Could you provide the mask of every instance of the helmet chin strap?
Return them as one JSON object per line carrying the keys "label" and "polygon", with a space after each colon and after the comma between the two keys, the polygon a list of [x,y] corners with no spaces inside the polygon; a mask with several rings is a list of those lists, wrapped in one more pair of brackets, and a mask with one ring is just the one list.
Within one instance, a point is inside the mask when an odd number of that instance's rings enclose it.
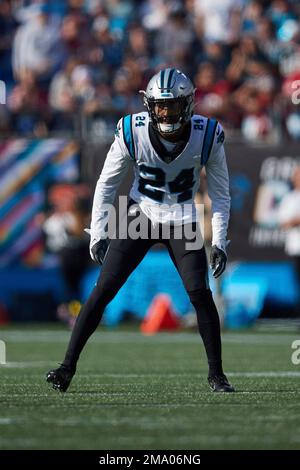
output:
{"label": "helmet chin strap", "polygon": [[174,124],[164,123],[158,123],[159,130],[163,133],[172,133],[178,130],[181,126],[182,125],[178,122]]}

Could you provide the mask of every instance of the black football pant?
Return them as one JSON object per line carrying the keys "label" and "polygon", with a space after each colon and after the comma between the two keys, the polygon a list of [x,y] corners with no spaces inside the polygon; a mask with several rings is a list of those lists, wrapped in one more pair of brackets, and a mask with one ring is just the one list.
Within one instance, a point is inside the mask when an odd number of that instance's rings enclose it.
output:
{"label": "black football pant", "polygon": [[[196,249],[187,249],[186,243],[191,243],[190,235],[193,230],[195,239],[195,231],[200,228],[194,223],[189,225],[190,232],[186,235],[187,230],[181,230],[182,237],[178,238],[178,228],[171,227],[168,239],[163,238],[162,225],[156,226],[156,236],[160,236],[157,240],[149,237],[133,239],[129,238],[123,239],[116,238],[112,239],[104,260],[99,278],[91,294],[83,306],[73,329],[70,341],[63,364],[75,369],[80,354],[87,341],[99,324],[106,306],[115,296],[132,272],[142,260],[150,248],[156,243],[161,243],[165,245],[181,277],[192,304],[196,311],[199,331],[203,340],[208,360],[210,374],[222,374],[220,325],[219,318],[208,284],[208,272],[206,255],[204,247]],[[142,214],[144,223],[148,224],[148,234],[151,228],[149,219]],[[132,222],[135,216],[128,216],[128,225]]]}

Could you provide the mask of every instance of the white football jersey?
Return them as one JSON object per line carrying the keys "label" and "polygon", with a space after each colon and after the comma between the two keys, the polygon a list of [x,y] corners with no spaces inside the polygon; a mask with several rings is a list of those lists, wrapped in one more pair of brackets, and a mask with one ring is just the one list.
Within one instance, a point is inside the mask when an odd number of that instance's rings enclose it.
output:
{"label": "white football jersey", "polygon": [[91,232],[91,246],[102,237],[107,219],[107,210],[103,210],[104,204],[112,204],[121,181],[130,164],[134,166],[134,180],[130,193],[130,197],[139,204],[142,211],[155,223],[163,223],[171,221],[176,224],[184,224],[196,220],[196,212],[194,202],[194,198],[200,183],[200,171],[205,166],[207,178],[208,193],[212,203],[212,220],[213,238],[212,243],[225,250],[230,204],[228,172],[223,144],[224,138],[224,132],[221,125],[214,119],[209,119],[200,115],[194,115],[191,119],[191,129],[189,139],[176,158],[171,159],[170,154],[162,145],[154,141],[153,132],[150,132],[149,117],[147,112],[140,113],[126,116],[119,121],[116,132],[115,139],[109,151],[95,190],[92,213]]}

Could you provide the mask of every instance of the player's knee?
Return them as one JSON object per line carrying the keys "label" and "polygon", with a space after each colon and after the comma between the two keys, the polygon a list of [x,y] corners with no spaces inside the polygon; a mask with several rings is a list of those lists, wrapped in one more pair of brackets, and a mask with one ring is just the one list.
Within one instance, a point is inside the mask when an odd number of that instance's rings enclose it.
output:
{"label": "player's knee", "polygon": [[205,304],[206,304],[212,300],[212,294],[211,290],[203,287],[195,290],[189,291],[188,292],[189,297],[192,304],[196,304],[199,305],[200,303]]}
{"label": "player's knee", "polygon": [[193,270],[189,272],[182,272],[181,274],[185,288],[188,293],[192,292],[205,291],[210,288],[209,287],[209,286],[206,273],[202,270],[197,271]]}
{"label": "player's knee", "polygon": [[118,279],[113,273],[107,272],[102,272],[97,282],[97,292],[99,296],[103,299],[107,299],[108,302],[114,298],[120,287],[120,282],[119,284]]}

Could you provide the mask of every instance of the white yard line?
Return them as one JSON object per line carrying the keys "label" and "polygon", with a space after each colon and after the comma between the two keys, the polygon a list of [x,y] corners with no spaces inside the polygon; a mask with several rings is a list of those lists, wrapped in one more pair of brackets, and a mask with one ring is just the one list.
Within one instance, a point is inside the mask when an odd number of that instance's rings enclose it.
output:
{"label": "white yard line", "polygon": [[[161,333],[151,336],[145,336],[138,332],[98,331],[90,338],[89,342],[106,344],[111,343],[196,343],[200,340],[197,332],[193,333],[180,332],[178,333]],[[0,331],[0,339],[8,343],[68,343],[71,333],[70,331],[46,331],[48,330],[34,331],[30,330],[26,331],[21,331],[16,330],[12,331]],[[224,333],[221,340],[226,343],[269,345],[278,345],[289,344],[295,339],[300,338],[300,334],[272,334],[252,333],[248,334],[238,333]]]}
{"label": "white yard line", "polygon": [[244,377],[299,377],[300,379],[300,371],[267,371],[263,372],[230,372],[227,374],[231,376]]}
{"label": "white yard line", "polygon": [[[83,377],[123,378],[123,377],[132,378],[157,377],[167,378],[192,377],[200,377],[204,374],[199,373],[195,374],[185,374],[178,371],[178,374],[170,373],[152,373],[146,374],[120,373],[102,373],[100,370],[99,373],[78,373],[78,376]],[[244,371],[238,372],[227,372],[227,376],[238,377],[283,377],[300,378],[300,370],[298,371],[260,371],[256,372],[254,371],[248,372]],[[40,367],[44,367],[53,365],[54,361],[48,360],[50,361],[32,361],[12,362],[8,362],[4,365],[0,365],[0,370],[11,369],[17,368],[16,369]]]}
{"label": "white yard line", "polygon": [[25,368],[42,367],[46,366],[53,365],[53,361],[22,361],[18,362],[8,362],[5,364],[1,364],[0,367],[0,372],[3,367],[3,369],[10,368]]}

